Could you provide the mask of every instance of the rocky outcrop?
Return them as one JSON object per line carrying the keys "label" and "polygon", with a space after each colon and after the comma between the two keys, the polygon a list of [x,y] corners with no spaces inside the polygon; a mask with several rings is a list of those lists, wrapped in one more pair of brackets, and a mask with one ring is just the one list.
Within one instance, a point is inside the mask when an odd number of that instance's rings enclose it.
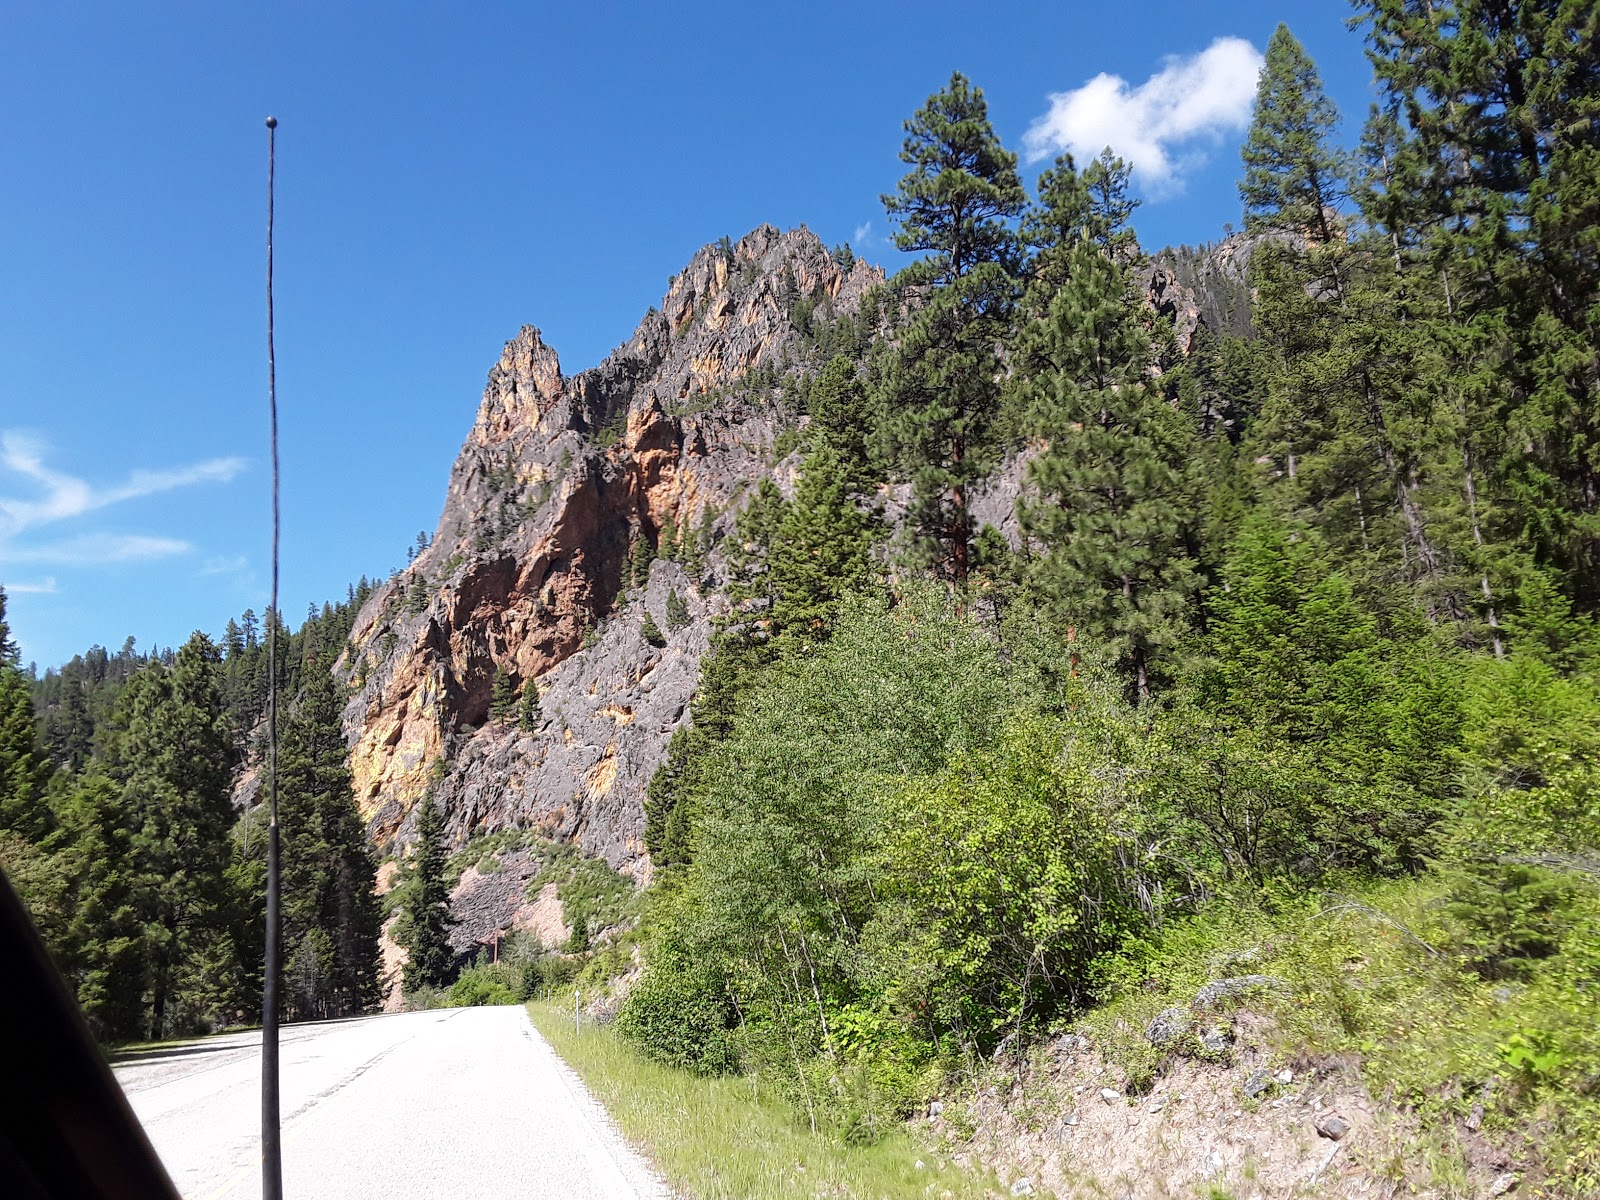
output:
{"label": "rocky outcrop", "polygon": [[[642,790],[686,712],[720,600],[722,546],[745,490],[773,470],[773,440],[795,420],[795,379],[819,366],[818,331],[853,314],[882,273],[860,261],[842,267],[811,232],[763,226],[739,241],[702,248],[625,343],[598,366],[568,378],[535,327],[522,328],[491,371],[476,418],[453,469],[441,518],[430,546],[365,603],[338,668],[352,689],[344,716],[358,803],[380,848],[410,841],[415,800],[431,788],[445,807],[452,841],[505,827],[535,828],[644,876]],[[495,671],[539,689],[541,716],[531,731],[489,719]],[[628,566],[641,539],[668,561],[656,561],[645,587],[628,588]],[[640,633],[645,613],[666,636],[664,646],[650,645]]]}
{"label": "rocky outcrop", "polygon": [[[352,690],[344,717],[358,804],[379,849],[392,851],[411,840],[416,799],[431,790],[445,807],[450,840],[458,846],[477,833],[520,827],[571,842],[644,882],[650,870],[642,842],[644,788],[686,715],[715,619],[726,609],[724,543],[747,491],[765,476],[788,483],[795,461],[775,453],[777,437],[800,421],[796,389],[822,362],[883,272],[860,261],[838,262],[811,232],[762,226],[741,239],[700,249],[627,341],[598,366],[569,377],[536,328],[523,327],[491,370],[474,422],[451,472],[444,508],[431,544],[364,604],[338,669]],[[1164,251],[1150,259],[1140,280],[1149,307],[1173,323],[1180,351],[1193,350],[1200,326],[1228,330],[1248,297],[1244,269],[1258,240],[1240,235],[1199,250]],[[1005,462],[973,498],[974,517],[1018,539],[1015,504],[1030,452]],[[530,730],[490,716],[495,672],[539,691],[541,715]],[[630,568],[642,543],[658,557],[642,586],[633,585]],[[884,497],[890,520],[904,506],[903,486]],[[645,614],[666,637],[656,646],[642,636]]]}

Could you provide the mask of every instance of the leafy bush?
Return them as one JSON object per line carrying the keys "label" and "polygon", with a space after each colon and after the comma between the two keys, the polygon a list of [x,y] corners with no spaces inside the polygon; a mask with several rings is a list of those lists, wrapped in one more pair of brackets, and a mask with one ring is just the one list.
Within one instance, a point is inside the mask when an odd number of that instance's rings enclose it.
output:
{"label": "leafy bush", "polygon": [[1069,722],[1024,718],[1010,724],[995,751],[960,757],[942,774],[913,782],[894,797],[883,859],[889,903],[868,930],[867,941],[890,967],[885,995],[906,1013],[922,1013],[932,1032],[953,1029],[987,1047],[1009,1026],[1022,1027],[1064,1002],[1082,998],[1095,959],[1141,922],[1116,868],[1112,823],[1126,803],[1125,782],[1107,769],[1107,742],[1125,733],[1109,727],[1117,718],[1085,708]]}
{"label": "leafy bush", "polygon": [[521,973],[507,963],[480,964],[464,970],[448,992],[450,1007],[466,1007],[513,1004],[524,998],[519,994],[521,986]]}
{"label": "leafy bush", "polygon": [[740,1068],[735,1035],[738,1017],[722,982],[713,972],[682,960],[666,959],[655,961],[629,992],[617,1015],[617,1031],[644,1055],[657,1062],[703,1075],[732,1074]]}

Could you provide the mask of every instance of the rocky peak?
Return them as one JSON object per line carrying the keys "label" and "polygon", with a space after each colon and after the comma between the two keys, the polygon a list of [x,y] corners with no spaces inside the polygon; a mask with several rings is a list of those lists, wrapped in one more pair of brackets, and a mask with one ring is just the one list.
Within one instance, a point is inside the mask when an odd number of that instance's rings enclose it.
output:
{"label": "rocky peak", "polygon": [[[744,490],[773,469],[770,451],[777,433],[794,422],[793,379],[821,367],[821,330],[852,316],[883,272],[862,262],[842,266],[810,231],[760,226],[735,243],[726,239],[698,251],[626,342],[595,367],[568,378],[536,327],[524,326],[492,367],[472,428],[455,463],[434,542],[363,606],[340,668],[353,689],[345,715],[358,801],[378,842],[409,838],[413,802],[431,787],[441,796],[458,843],[476,830],[524,825],[574,839],[619,867],[642,866],[642,792],[693,692],[722,580],[720,548]],[[527,733],[488,719],[495,670],[541,688],[542,725]],[[627,590],[627,562],[640,538],[665,558],[691,542],[697,575],[658,561],[646,588]],[[667,604],[673,594],[676,623],[663,646],[650,646],[638,633],[644,612],[668,631]]]}

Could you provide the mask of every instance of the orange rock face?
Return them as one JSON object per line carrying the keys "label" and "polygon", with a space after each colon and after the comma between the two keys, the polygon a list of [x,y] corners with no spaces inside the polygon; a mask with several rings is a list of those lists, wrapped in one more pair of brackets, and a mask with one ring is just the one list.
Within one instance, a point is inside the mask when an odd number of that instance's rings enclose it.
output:
{"label": "orange rock face", "polygon": [[[455,842],[481,830],[524,826],[571,839],[620,868],[648,872],[641,840],[643,788],[686,710],[724,583],[720,545],[748,487],[775,471],[768,455],[777,432],[795,422],[794,379],[820,368],[822,351],[800,330],[851,318],[882,272],[858,262],[844,269],[809,231],[761,227],[736,244],[702,248],[627,342],[597,367],[569,378],[536,329],[525,326],[492,367],[477,414],[451,475],[442,517],[430,547],[374,594],[359,615],[340,669],[353,691],[344,716],[357,799],[375,842],[388,847],[409,840],[413,805],[431,788],[445,804]],[[489,720],[495,671],[540,690],[540,717],[531,731]],[[673,594],[691,617],[656,648],[638,635],[645,612],[665,631],[667,599]],[[641,541],[659,558],[692,562],[657,561],[646,581],[629,578]]]}

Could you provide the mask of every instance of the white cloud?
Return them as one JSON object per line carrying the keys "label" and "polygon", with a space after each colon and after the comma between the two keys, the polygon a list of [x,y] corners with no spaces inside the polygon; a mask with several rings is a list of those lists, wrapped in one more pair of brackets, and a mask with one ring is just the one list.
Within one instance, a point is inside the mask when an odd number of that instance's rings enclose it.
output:
{"label": "white cloud", "polygon": [[5,583],[1,585],[7,593],[14,595],[32,594],[49,595],[58,593],[57,581],[54,576],[48,576],[41,580]]}
{"label": "white cloud", "polygon": [[23,546],[10,545],[0,542],[0,563],[45,564],[68,566],[93,566],[111,563],[144,562],[186,554],[194,550],[190,543],[178,539],[141,535],[87,534],[52,542]]}
{"label": "white cloud", "polygon": [[858,247],[867,247],[872,241],[872,224],[870,220],[858,225],[855,229],[852,243]]}
{"label": "white cloud", "polygon": [[204,576],[211,576],[241,573],[247,571],[249,567],[249,561],[246,555],[237,555],[233,556],[214,556],[207,559],[201,569],[200,574]]}
{"label": "white cloud", "polygon": [[[136,499],[204,483],[228,483],[246,467],[245,460],[234,457],[210,459],[198,463],[160,470],[134,469],[122,483],[102,487],[48,466],[46,445],[17,431],[0,431],[0,476],[9,473],[32,483],[34,495],[26,497],[0,495],[0,563],[53,565],[79,567],[160,560],[192,552],[190,542],[159,535],[89,532],[51,540],[21,542],[20,535]],[[49,591],[54,592],[54,579],[49,579]]]}
{"label": "white cloud", "polygon": [[1247,126],[1264,57],[1254,45],[1238,37],[1221,37],[1197,55],[1167,57],[1161,70],[1135,87],[1119,76],[1102,73],[1076,89],[1050,95],[1050,109],[1030,126],[1022,142],[1029,163],[1067,150],[1082,164],[1108,146],[1132,167],[1144,185],[1158,193],[1182,190],[1181,173],[1204,159],[1195,144]]}
{"label": "white cloud", "polygon": [[235,457],[211,459],[193,465],[161,470],[134,470],[123,484],[107,488],[99,488],[82,479],[53,470],[45,464],[43,444],[18,432],[0,432],[0,467],[23,476],[42,486],[43,496],[31,500],[0,496],[0,540],[24,531],[131,500],[205,482],[229,482],[246,467],[245,460]]}

